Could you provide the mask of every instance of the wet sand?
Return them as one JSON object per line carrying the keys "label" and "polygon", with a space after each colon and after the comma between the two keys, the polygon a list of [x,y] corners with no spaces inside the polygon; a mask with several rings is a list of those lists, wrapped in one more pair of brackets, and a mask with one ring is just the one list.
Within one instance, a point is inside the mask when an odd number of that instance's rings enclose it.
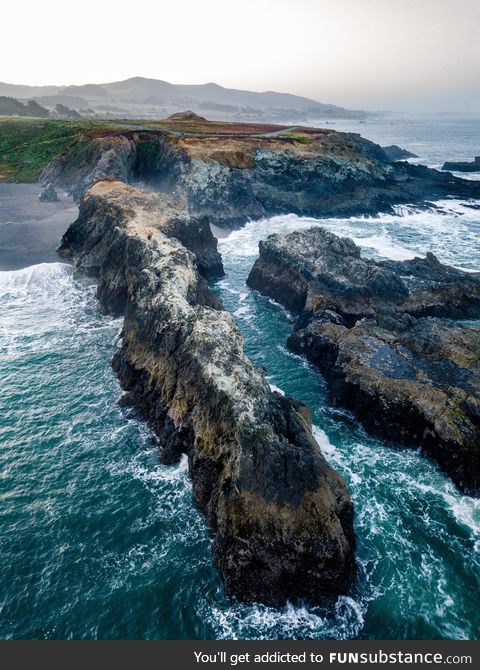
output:
{"label": "wet sand", "polygon": [[38,198],[41,188],[38,184],[8,184],[0,183],[0,271],[10,271],[45,262],[56,262],[60,260],[56,252],[62,236],[70,224],[77,217],[78,207],[63,191],[57,189],[59,201],[52,203],[41,203]]}

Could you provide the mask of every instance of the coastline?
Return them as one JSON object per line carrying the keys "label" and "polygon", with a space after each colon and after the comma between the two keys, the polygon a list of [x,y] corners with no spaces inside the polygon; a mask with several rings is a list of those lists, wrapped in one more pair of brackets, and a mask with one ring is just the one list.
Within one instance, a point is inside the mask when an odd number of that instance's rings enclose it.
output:
{"label": "coastline", "polygon": [[[358,539],[359,578],[347,599],[339,599],[336,610],[319,611],[309,606],[277,609],[239,604],[226,598],[215,575],[209,552],[209,538],[203,529],[201,551],[196,543],[185,549],[203,528],[197,510],[190,507],[191,486],[187,478],[186,458],[178,467],[158,465],[158,449],[148,429],[139,423],[138,433],[124,449],[134,462],[135,474],[123,481],[124,492],[108,481],[108,490],[94,489],[78,514],[94,505],[99,514],[106,505],[103,495],[112,503],[112,510],[129,510],[131,523],[121,522],[121,526],[105,516],[98,537],[104,537],[120,528],[127,539],[125,551],[115,548],[114,564],[109,553],[103,559],[117,574],[113,591],[127,598],[134,591],[139,604],[132,616],[117,611],[119,623],[113,634],[119,636],[135,629],[137,636],[216,637],[346,637],[351,638],[397,636],[474,636],[479,629],[475,614],[469,611],[468,594],[476,582],[472,542],[478,542],[478,502],[460,495],[436,468],[412,451],[394,450],[369,437],[347,416],[325,403],[322,378],[297,358],[282,350],[282,325],[292,328],[281,309],[248,291],[243,282],[257,254],[256,242],[252,253],[250,235],[265,238],[274,226],[281,232],[306,223],[306,219],[288,215],[253,223],[222,238],[219,249],[228,260],[227,277],[213,286],[230,313],[234,314],[247,343],[246,353],[269,370],[268,381],[313,406],[315,436],[329,461],[343,475],[358,507],[355,528]],[[456,265],[478,265],[477,255],[463,255],[453,232],[458,222],[464,245],[472,245],[474,210],[446,213],[447,201],[439,210],[398,216],[391,214],[376,218],[315,220],[315,224],[358,236],[371,253],[387,254],[395,242],[398,253],[432,244]],[[108,411],[119,416],[109,428],[112,435],[107,448],[103,440],[100,414],[95,429],[79,431],[75,447],[81,455],[83,443],[90,446],[82,459],[98,467],[99,459],[112,460],[124,434],[136,427],[131,410],[115,408],[116,380]],[[167,623],[153,593],[168,599],[174,594],[174,603]],[[55,629],[59,635],[68,630],[72,606],[67,603]],[[75,384],[82,388],[86,381],[96,380],[100,392],[105,385],[88,371],[82,380],[75,366]],[[443,595],[435,590],[439,578],[447,580],[447,592],[456,602],[450,608]],[[434,604],[424,595],[435,592],[436,604],[445,609],[445,616],[430,617]],[[142,628],[141,617],[145,608],[158,614],[157,605],[161,614]],[[164,482],[181,482],[182,497],[180,503]],[[110,379],[107,357],[94,371]],[[45,524],[44,543],[55,541],[49,523]],[[116,604],[114,596],[106,598],[105,612],[115,611]],[[64,532],[62,544],[72,541],[72,552],[76,551],[75,539]],[[420,554],[426,571],[412,571]],[[95,581],[108,578],[92,564]],[[97,631],[99,636],[113,635],[106,624]],[[80,635],[89,623],[87,617],[78,620]],[[53,472],[56,464],[47,448],[46,458]],[[138,511],[144,498],[153,511]],[[157,514],[167,517],[159,533]],[[187,605],[192,615],[186,620],[182,613]],[[181,536],[172,529],[184,524]],[[142,525],[141,540],[133,531]],[[465,220],[472,230],[465,238]],[[36,636],[49,634],[39,627]],[[44,303],[50,302],[49,292],[45,291]],[[391,473],[402,473],[395,481]],[[65,570],[70,556],[67,550]]]}

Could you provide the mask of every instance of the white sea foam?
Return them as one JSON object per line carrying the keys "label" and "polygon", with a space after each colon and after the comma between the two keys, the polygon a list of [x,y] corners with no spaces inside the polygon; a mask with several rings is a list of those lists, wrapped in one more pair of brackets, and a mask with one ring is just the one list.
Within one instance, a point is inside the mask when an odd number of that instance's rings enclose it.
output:
{"label": "white sea foam", "polygon": [[238,317],[245,317],[250,311],[250,307],[248,306],[241,306],[233,312],[233,316]]}
{"label": "white sea foam", "polygon": [[269,386],[271,390],[279,393],[284,396],[285,396],[285,392],[279,387],[274,384],[270,383]]}
{"label": "white sea foam", "polygon": [[363,250],[365,255],[396,260],[410,259],[418,255],[423,256],[430,250],[442,260],[465,270],[477,270],[480,266],[480,252],[478,248],[479,222],[478,203],[457,199],[437,200],[430,209],[420,209],[415,206],[401,205],[394,208],[396,212],[372,217],[329,218],[319,219],[288,214],[248,222],[242,229],[233,231],[229,237],[219,241],[219,247],[228,264],[253,261],[258,255],[258,243],[274,233],[285,234],[298,230],[304,230],[313,226],[320,226],[338,235],[351,237]]}
{"label": "white sea foam", "polygon": [[14,296],[20,295],[18,294],[55,292],[71,284],[71,278],[73,274],[73,267],[67,264],[61,263],[42,263],[19,270],[11,271],[0,271],[0,298],[7,295]]}

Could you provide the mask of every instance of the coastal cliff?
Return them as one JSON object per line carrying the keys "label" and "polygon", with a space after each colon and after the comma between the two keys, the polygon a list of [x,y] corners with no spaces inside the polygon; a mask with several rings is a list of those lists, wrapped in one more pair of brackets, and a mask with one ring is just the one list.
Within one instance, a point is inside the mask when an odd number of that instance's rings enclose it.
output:
{"label": "coastal cliff", "polygon": [[356,134],[323,129],[219,123],[182,119],[162,121],[147,129],[113,128],[88,132],[80,143],[56,156],[45,167],[40,178],[42,183],[54,183],[66,188],[77,200],[97,180],[111,177],[130,183],[141,182],[170,195],[183,204],[191,216],[208,216],[210,223],[226,227],[240,226],[248,220],[289,212],[316,217],[362,215],[391,210],[393,205],[401,203],[421,203],[449,196],[480,198],[480,183],[466,180],[419,165],[392,161],[382,148]]}
{"label": "coastal cliff", "polygon": [[312,435],[309,411],[303,404],[271,390],[261,369],[255,367],[244,353],[242,337],[234,321],[208,289],[206,277],[222,273],[220,257],[206,220],[191,218],[183,206],[166,195],[148,193],[113,180],[96,182],[82,197],[79,216],[64,236],[58,253],[74,261],[76,268],[98,279],[98,298],[106,311],[125,315],[122,346],[112,361],[128,399],[151,424],[159,439],[162,462],[173,463],[187,453],[194,493],[213,533],[212,551],[228,593],[243,601],[258,601],[277,606],[301,597],[318,604],[347,591],[355,576],[353,508],[344,480],[328,465]]}
{"label": "coastal cliff", "polygon": [[306,357],[320,369],[328,382],[332,401],[351,410],[369,431],[386,439],[409,445],[418,445],[441,466],[463,492],[480,496],[480,330],[452,320],[480,318],[480,274],[464,272],[442,264],[432,255],[407,261],[374,261],[361,258],[360,249],[349,238],[341,238],[317,227],[285,236],[273,235],[260,244],[260,255],[247,280],[248,285],[275,299],[299,317],[287,343],[292,350]]}

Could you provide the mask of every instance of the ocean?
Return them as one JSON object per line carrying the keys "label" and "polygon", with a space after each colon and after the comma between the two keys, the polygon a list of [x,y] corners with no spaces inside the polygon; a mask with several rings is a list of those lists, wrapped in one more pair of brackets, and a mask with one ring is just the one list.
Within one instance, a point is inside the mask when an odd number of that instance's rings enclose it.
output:
{"label": "ocean", "polygon": [[[354,502],[359,576],[351,592],[327,608],[290,604],[279,610],[259,605],[245,605],[226,598],[211,556],[209,531],[193,499],[185,458],[176,466],[160,466],[157,442],[147,425],[117,403],[122,392],[109,363],[119,343],[121,321],[101,314],[95,301],[95,286],[74,275],[71,267],[57,261],[0,273],[0,638],[281,639],[285,638],[474,639],[480,638],[480,612],[474,595],[480,592],[480,501],[461,495],[436,466],[413,449],[395,447],[368,436],[349,414],[329,405],[322,376],[285,346],[294,321],[280,306],[250,290],[244,282],[258,253],[258,241],[273,232],[288,232],[316,225],[353,238],[367,256],[402,259],[433,251],[441,260],[467,270],[480,270],[480,203],[448,199],[429,212],[400,206],[395,214],[369,218],[314,220],[288,214],[250,223],[219,241],[227,276],[212,285],[236,319],[244,335],[246,352],[258,363],[267,367],[271,385],[307,402],[312,408],[316,437],[327,459],[345,477]],[[418,154],[419,161],[438,168],[444,160],[469,159],[480,154],[480,120],[470,117],[435,116],[412,119],[394,115],[364,123],[341,121],[326,126],[359,133],[382,144],[395,143]]]}

